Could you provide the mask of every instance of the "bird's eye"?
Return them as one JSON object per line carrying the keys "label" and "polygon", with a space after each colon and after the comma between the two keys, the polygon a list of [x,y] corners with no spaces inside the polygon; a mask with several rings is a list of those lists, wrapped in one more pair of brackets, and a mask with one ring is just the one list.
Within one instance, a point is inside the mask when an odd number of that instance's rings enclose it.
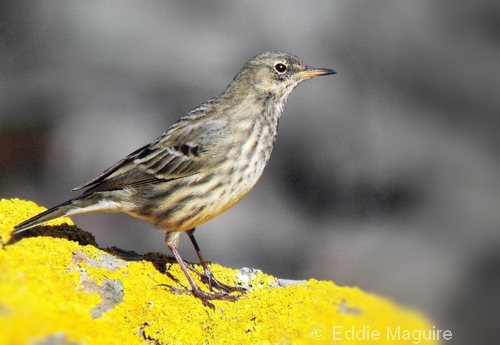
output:
{"label": "bird's eye", "polygon": [[287,70],[287,66],[285,64],[281,63],[277,63],[274,67],[276,71],[280,74],[282,74],[286,72]]}

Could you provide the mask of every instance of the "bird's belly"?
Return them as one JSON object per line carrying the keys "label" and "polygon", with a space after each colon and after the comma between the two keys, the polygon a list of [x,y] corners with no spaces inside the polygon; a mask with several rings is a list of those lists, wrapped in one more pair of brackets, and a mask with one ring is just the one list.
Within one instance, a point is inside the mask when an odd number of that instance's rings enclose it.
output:
{"label": "bird's belly", "polygon": [[245,155],[245,144],[239,151],[239,155],[233,159],[227,159],[215,169],[209,172],[196,174],[188,178],[180,184],[166,193],[168,197],[164,200],[161,212],[156,212],[155,219],[147,219],[159,228],[168,231],[185,231],[196,227],[210,220],[224,212],[236,204],[254,187],[261,175],[269,158],[270,152],[263,153],[260,143]]}
{"label": "bird's belly", "polygon": [[261,174],[257,175],[249,171],[250,167],[239,173],[234,172],[229,176],[223,172],[220,176],[214,176],[211,181],[201,188],[193,192],[194,197],[184,203],[183,207],[169,216],[169,223],[178,231],[188,230],[196,227],[214,218],[229,209],[241,200],[253,188]]}

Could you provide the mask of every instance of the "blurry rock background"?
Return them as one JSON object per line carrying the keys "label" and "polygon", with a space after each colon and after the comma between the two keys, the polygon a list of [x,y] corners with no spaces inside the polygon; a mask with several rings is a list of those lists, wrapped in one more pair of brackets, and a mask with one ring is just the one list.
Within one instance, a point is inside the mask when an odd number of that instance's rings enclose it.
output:
{"label": "blurry rock background", "polygon": [[[314,278],[331,280],[341,285],[355,285],[425,311],[436,320],[436,328],[452,330],[454,344],[487,344],[500,338],[500,155],[500,1],[470,1],[352,0],[293,2],[280,1],[146,2],[11,1],[0,4],[0,197],[31,199],[48,208],[77,195],[70,190],[94,177],[127,154],[161,135],[175,120],[204,101],[221,92],[250,57],[268,50],[287,50],[311,65],[337,69],[338,75],[310,80],[297,88],[286,104],[273,157],[259,185],[236,207],[198,229],[197,238],[207,259],[233,268],[254,267],[283,278],[300,279]],[[94,233],[101,247],[114,245],[129,250],[166,252],[162,233],[128,215],[98,214],[73,217],[79,226]],[[186,259],[197,259],[186,237],[180,249]]]}

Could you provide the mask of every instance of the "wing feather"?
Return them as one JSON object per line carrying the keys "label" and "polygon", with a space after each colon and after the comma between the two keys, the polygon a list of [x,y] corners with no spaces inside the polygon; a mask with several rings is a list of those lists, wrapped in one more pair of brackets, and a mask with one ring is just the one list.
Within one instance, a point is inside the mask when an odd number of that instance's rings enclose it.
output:
{"label": "wing feather", "polygon": [[206,166],[207,151],[215,145],[217,136],[227,124],[219,120],[209,121],[193,121],[187,123],[181,119],[160,137],[151,143],[133,152],[106,170],[100,175],[85,184],[74,189],[75,190],[91,187],[87,192],[119,189],[128,186],[138,186],[147,183],[152,183],[177,179],[198,173]]}

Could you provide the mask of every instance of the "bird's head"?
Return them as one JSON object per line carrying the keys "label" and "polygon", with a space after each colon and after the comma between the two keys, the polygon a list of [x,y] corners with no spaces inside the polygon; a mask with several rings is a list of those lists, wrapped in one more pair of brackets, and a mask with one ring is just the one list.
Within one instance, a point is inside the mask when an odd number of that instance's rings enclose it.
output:
{"label": "bird's head", "polygon": [[267,95],[271,94],[285,100],[294,88],[303,81],[316,76],[335,74],[336,71],[324,68],[317,68],[309,66],[302,62],[298,57],[286,52],[267,52],[258,55],[249,60],[240,71],[232,83],[240,89],[247,88],[249,92],[252,89],[259,93]]}

